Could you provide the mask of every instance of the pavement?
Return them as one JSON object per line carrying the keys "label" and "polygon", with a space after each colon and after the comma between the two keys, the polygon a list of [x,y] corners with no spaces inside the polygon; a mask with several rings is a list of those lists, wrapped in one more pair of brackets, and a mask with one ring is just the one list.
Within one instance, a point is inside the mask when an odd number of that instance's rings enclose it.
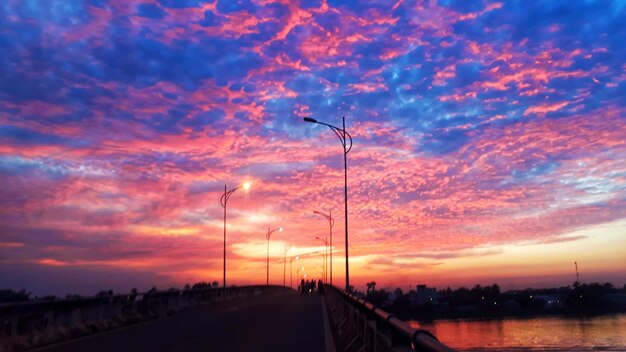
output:
{"label": "pavement", "polygon": [[281,290],[213,306],[206,306],[180,312],[170,317],[150,321],[32,350],[39,352],[125,352],[157,351],[168,352],[245,351],[333,351],[332,336],[327,336],[329,332],[327,319],[323,318],[322,297],[318,294],[303,295],[293,290]]}

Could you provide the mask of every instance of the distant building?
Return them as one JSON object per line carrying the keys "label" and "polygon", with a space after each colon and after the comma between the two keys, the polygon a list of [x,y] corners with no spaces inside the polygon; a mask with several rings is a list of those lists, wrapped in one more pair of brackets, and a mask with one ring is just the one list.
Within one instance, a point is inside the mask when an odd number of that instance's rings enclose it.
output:
{"label": "distant building", "polygon": [[564,306],[564,299],[559,295],[549,295],[546,294],[542,295],[534,295],[533,299],[539,302],[543,301],[545,303],[544,308],[548,309],[552,309],[563,308]]}
{"label": "distant building", "polygon": [[430,288],[425,285],[420,284],[415,286],[415,291],[411,291],[410,298],[412,306],[413,305],[435,304],[439,304],[439,294],[437,293],[435,288]]}

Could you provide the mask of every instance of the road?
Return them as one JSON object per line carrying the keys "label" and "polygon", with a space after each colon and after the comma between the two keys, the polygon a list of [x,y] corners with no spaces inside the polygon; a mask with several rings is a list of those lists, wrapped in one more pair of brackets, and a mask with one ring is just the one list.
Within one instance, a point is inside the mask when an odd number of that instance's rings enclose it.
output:
{"label": "road", "polygon": [[130,351],[134,352],[149,351],[175,352],[238,351],[325,351],[325,339],[321,297],[316,294],[302,296],[297,292],[289,290],[282,290],[224,304],[197,308],[182,312],[170,317],[151,321],[85,337],[33,350],[39,352],[93,352]]}

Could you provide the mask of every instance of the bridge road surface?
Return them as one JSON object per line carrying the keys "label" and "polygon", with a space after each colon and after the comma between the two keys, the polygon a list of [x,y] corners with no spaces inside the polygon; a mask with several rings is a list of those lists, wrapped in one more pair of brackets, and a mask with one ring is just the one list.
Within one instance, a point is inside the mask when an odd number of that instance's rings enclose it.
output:
{"label": "bridge road surface", "polygon": [[143,351],[158,352],[255,351],[325,351],[325,342],[321,298],[319,294],[302,295],[295,291],[286,289],[229,302],[182,311],[170,317],[150,321],[36,349],[31,351],[44,352],[139,352]]}

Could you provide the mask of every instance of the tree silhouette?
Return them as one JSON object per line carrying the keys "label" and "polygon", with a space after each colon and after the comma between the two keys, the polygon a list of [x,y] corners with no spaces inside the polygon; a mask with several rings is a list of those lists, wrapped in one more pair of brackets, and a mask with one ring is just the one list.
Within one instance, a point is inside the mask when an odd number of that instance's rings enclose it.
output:
{"label": "tree silhouette", "polygon": [[11,289],[3,289],[1,290],[0,291],[0,302],[7,302],[24,301],[28,301],[30,298],[31,293],[27,292],[23,289],[19,291],[15,291]]}
{"label": "tree silhouette", "polygon": [[366,295],[369,295],[370,291],[375,291],[376,282],[374,281],[366,283],[367,287],[367,291]]}

